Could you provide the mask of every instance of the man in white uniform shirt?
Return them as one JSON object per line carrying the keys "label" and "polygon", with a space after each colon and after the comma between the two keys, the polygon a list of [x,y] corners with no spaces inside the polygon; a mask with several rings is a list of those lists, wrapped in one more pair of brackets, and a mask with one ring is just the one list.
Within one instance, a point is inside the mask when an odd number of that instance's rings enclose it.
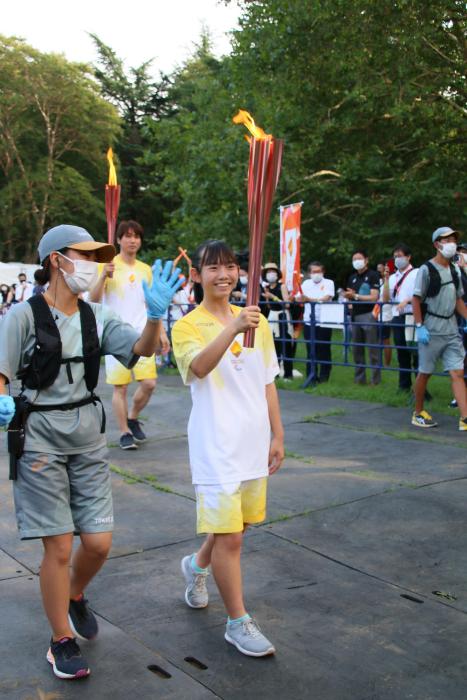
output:
{"label": "man in white uniform shirt", "polygon": [[[332,329],[320,324],[321,314],[320,304],[333,300],[335,293],[335,287],[333,281],[324,277],[325,268],[322,263],[315,261],[308,265],[309,278],[305,280],[302,285],[303,294],[298,300],[312,303],[305,303],[304,312],[304,336],[306,341],[307,357],[307,378],[312,378],[313,368],[313,358],[315,362],[314,373],[314,381],[328,382],[331,369],[331,342]],[[314,331],[315,343],[311,342],[312,337],[312,325],[314,325]],[[314,315],[312,307],[314,307]]]}
{"label": "man in white uniform shirt", "polygon": [[15,303],[19,303],[27,300],[32,296],[33,292],[33,285],[27,281],[26,275],[23,273],[19,273],[18,278],[18,282],[15,286],[15,290],[14,299]]}
{"label": "man in white uniform shirt", "polygon": [[400,243],[394,249],[393,254],[396,271],[385,280],[382,297],[384,302],[395,302],[392,306],[392,318],[394,342],[397,347],[397,353],[399,368],[399,389],[407,392],[411,390],[411,370],[417,371],[417,353],[415,349],[407,346],[405,334],[405,327],[408,315],[412,316],[412,307],[411,302],[418,268],[413,268],[411,262],[411,250],[407,245]]}

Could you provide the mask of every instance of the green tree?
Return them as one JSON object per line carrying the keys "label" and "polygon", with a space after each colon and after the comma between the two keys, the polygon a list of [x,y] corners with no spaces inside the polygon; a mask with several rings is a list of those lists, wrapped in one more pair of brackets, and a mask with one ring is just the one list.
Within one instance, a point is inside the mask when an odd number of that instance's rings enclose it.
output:
{"label": "green tree", "polygon": [[118,177],[122,187],[120,214],[121,219],[129,218],[136,219],[145,227],[148,240],[159,231],[164,221],[165,207],[159,194],[152,188],[153,178],[143,156],[145,152],[151,145],[146,136],[145,125],[149,120],[156,122],[170,114],[172,108],[167,95],[171,80],[165,75],[161,75],[158,82],[151,77],[152,58],[137,67],[126,70],[123,62],[117,55],[114,50],[99,39],[95,34],[91,34],[98,53],[97,64],[94,68],[94,74],[100,86],[101,94],[115,106],[122,118],[122,131],[114,150],[119,160]]}
{"label": "green tree", "polygon": [[231,75],[229,58],[218,60],[212,54],[209,34],[204,32],[192,57],[171,77],[173,83],[167,95],[172,108],[171,113],[159,121],[147,121],[147,133],[150,144],[144,155],[144,161],[151,169],[155,184],[149,190],[160,193],[172,207],[162,234],[156,240],[157,250],[164,250],[168,256],[173,254],[179,245],[192,249],[206,238],[223,238],[239,248],[248,246],[248,230],[246,200],[246,173],[248,158],[248,148],[241,129],[232,125],[232,117],[238,106],[237,100],[231,93]]}
{"label": "green tree", "polygon": [[[375,261],[390,254],[392,245],[401,239],[411,243],[421,258],[430,253],[429,232],[443,223],[461,227],[465,213],[465,147],[465,118],[466,30],[465,4],[457,0],[425,3],[418,0],[355,0],[350,3],[345,0],[291,0],[287,3],[273,0],[243,2],[240,30],[236,32],[232,59],[233,85],[262,125],[286,140],[280,192],[282,202],[304,199],[302,242],[304,256],[323,257],[331,269],[345,269],[353,245],[368,245]],[[314,177],[322,169],[334,170],[339,176]]]}
{"label": "green tree", "polygon": [[[60,55],[40,53],[19,39],[0,36],[0,72],[2,76],[0,108],[0,204],[2,215],[0,222],[0,256],[34,261],[37,242],[46,228],[59,220],[72,220],[93,230],[104,229],[103,189],[105,162],[104,155],[107,144],[113,140],[118,132],[119,122],[115,109],[100,98],[87,66],[68,62]],[[98,185],[102,189],[96,193]]]}

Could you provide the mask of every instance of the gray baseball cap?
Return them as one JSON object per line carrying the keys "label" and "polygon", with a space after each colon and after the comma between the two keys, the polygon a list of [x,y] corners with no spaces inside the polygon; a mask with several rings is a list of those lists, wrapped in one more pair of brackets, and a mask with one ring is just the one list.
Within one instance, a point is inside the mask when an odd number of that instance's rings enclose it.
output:
{"label": "gray baseball cap", "polygon": [[41,263],[53,252],[67,248],[83,251],[95,251],[97,262],[109,262],[114,258],[116,251],[113,245],[96,241],[84,228],[78,226],[67,224],[61,224],[50,229],[44,234],[39,242],[38,249],[39,258]]}
{"label": "gray baseball cap", "polygon": [[439,227],[433,232],[432,237],[432,241],[433,243],[440,238],[444,237],[455,234],[459,239],[459,232],[456,231],[449,227]]}

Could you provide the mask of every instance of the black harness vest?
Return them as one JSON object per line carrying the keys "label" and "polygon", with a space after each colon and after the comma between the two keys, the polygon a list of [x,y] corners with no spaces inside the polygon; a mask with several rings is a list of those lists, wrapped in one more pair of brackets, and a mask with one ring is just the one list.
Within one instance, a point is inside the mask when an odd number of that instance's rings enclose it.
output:
{"label": "black harness vest", "polygon": [[[25,429],[27,418],[31,412],[59,410],[71,410],[92,403],[96,406],[99,402],[102,408],[101,433],[105,432],[106,421],[104,408],[100,399],[94,392],[98,382],[100,362],[100,347],[95,316],[90,305],[78,299],[81,327],[83,356],[62,359],[62,344],[60,334],[49,307],[42,295],[37,295],[28,299],[34,318],[36,342],[30,364],[17,375],[22,384],[20,396],[14,398],[16,411],[8,430],[8,450],[10,454],[10,479],[16,479],[17,471],[17,461],[24,451]],[[65,363],[69,384],[74,383],[70,363],[83,362],[85,382],[90,395],[79,401],[57,404],[39,404],[30,402],[23,396],[24,388],[40,391],[49,387],[55,382],[59,374],[61,365]]]}

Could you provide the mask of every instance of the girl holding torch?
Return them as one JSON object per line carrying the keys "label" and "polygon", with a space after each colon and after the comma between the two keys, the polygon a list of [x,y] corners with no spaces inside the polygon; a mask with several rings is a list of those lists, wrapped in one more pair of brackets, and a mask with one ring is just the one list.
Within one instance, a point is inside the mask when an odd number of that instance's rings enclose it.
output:
{"label": "girl holding torch", "polygon": [[[83,595],[85,588],[103,565],[111,545],[113,525],[112,496],[105,435],[105,418],[99,397],[95,395],[101,355],[111,354],[130,369],[141,356],[151,356],[159,342],[161,319],[181,282],[169,261],[161,271],[160,260],[154,265],[152,285],[143,284],[146,302],[147,321],[142,333],[122,322],[116,314],[99,304],[87,304],[78,297],[95,285],[98,276],[97,262],[109,262],[116,255],[113,245],[96,242],[84,228],[68,225],[59,225],[49,230],[40,240],[38,250],[41,266],[41,284],[49,283],[47,292],[15,306],[0,325],[0,426],[9,425],[10,478],[14,479],[14,495],[18,527],[22,539],[42,538],[44,554],[40,570],[40,583],[43,603],[52,632],[47,658],[58,678],[71,679],[89,676],[90,668],[74,638],[92,640],[98,632],[97,621]],[[22,380],[21,395],[14,400],[8,393],[7,385],[17,376]],[[72,558],[73,533],[78,533],[81,543]]]}
{"label": "girl holding torch", "polygon": [[[195,285],[195,295],[201,304],[174,325],[172,336],[174,354],[184,382],[190,385],[193,404],[188,426],[190,462],[197,503],[197,533],[208,535],[198,552],[184,557],[181,564],[186,583],[185,601],[192,608],[205,608],[208,603],[206,580],[210,564],[228,615],[224,638],[243,653],[250,656],[264,656],[275,652],[274,646],[262,633],[257,623],[248,613],[243,600],[240,558],[244,531],[248,525],[264,521],[266,513],[267,477],[279,469],[284,457],[283,430],[277,393],[274,380],[279,370],[272,337],[267,321],[256,305],[243,308],[229,304],[229,298],[238,281],[239,269],[234,252],[222,241],[209,241],[199,247],[194,256],[191,275]],[[255,342],[252,348],[244,347],[244,332],[255,328]]]}

